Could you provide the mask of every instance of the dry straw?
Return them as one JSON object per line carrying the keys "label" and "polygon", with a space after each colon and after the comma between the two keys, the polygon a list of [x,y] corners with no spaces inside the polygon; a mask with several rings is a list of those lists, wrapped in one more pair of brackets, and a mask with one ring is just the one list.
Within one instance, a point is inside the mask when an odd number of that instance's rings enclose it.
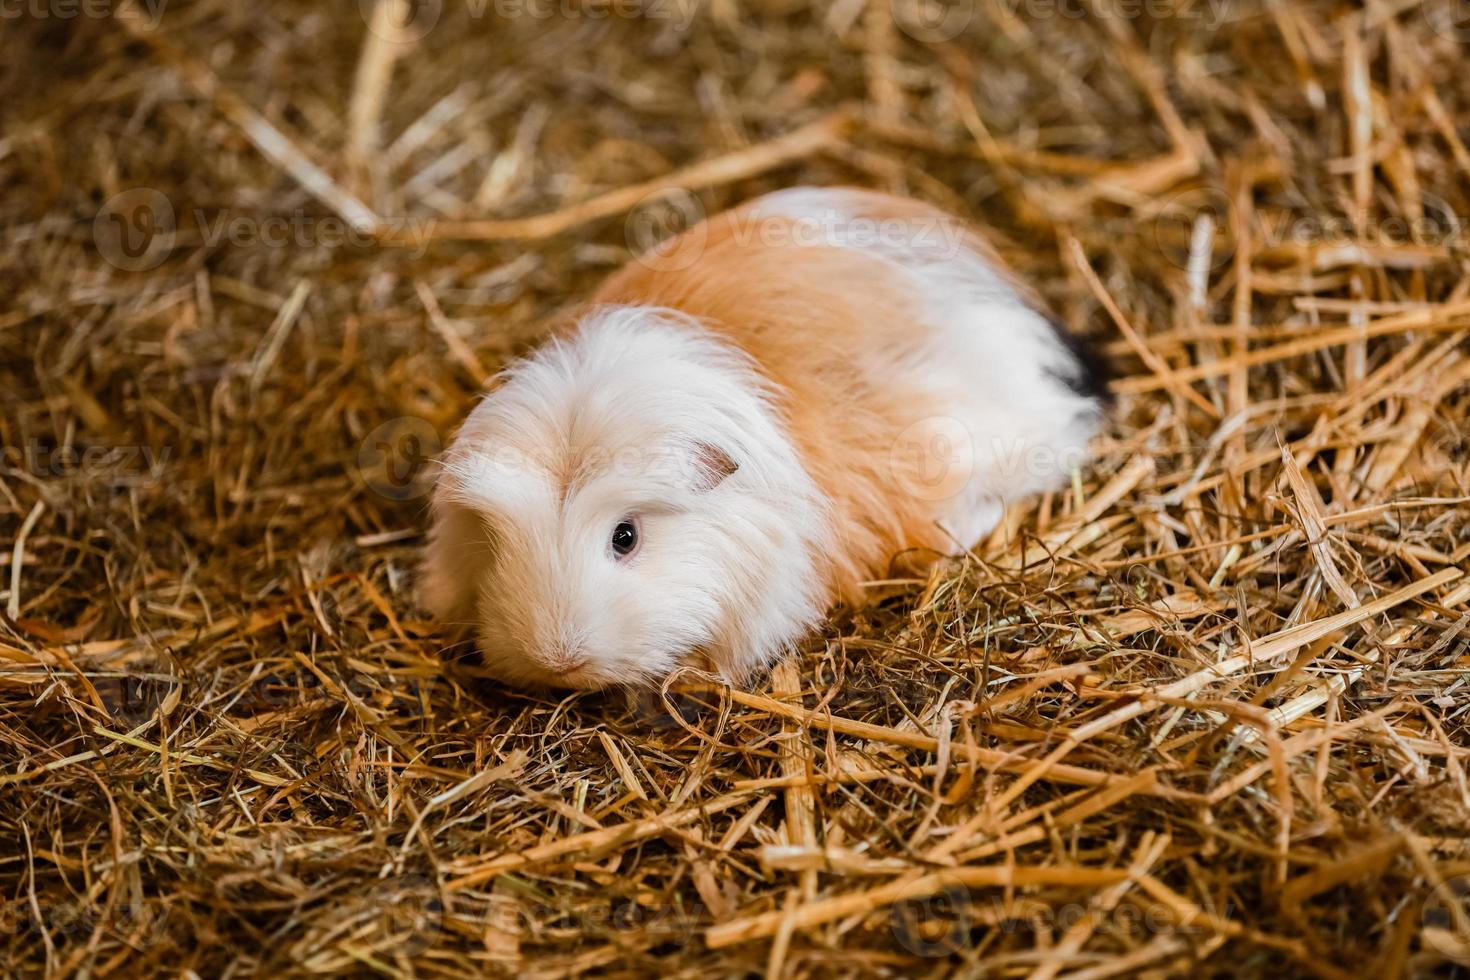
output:
{"label": "dry straw", "polygon": [[[1438,975],[1470,965],[1470,582],[1470,428],[1467,98],[1463,64],[1470,31],[1451,2],[1089,3],[531,3],[198,3],[30,6],[3,21],[0,493],[0,973],[108,976],[250,974],[804,976]],[[662,226],[800,182],[859,184],[914,194],[978,219],[1075,329],[1096,332],[1118,367],[1116,420],[1072,488],[1017,510],[976,553],[921,580],[875,580],[869,607],[843,611],[788,664],[748,692],[681,678],[675,711],[615,695],[539,696],[500,691],[424,623],[411,595],[424,518],[425,467],[486,377]]]}

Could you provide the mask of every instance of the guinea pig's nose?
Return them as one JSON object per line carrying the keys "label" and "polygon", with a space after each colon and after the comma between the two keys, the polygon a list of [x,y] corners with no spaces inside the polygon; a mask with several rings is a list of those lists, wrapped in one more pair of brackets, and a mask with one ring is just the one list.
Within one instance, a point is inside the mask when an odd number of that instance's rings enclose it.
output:
{"label": "guinea pig's nose", "polygon": [[543,664],[548,671],[565,674],[574,672],[586,666],[590,658],[582,653],[579,645],[573,645],[562,643],[558,643],[549,648],[543,656]]}

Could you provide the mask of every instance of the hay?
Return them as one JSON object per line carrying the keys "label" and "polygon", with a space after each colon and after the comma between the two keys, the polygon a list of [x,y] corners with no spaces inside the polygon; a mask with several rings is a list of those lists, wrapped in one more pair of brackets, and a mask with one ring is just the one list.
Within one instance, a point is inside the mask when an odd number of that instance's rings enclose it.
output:
{"label": "hay", "polygon": [[[1463,34],[1452,4],[1243,3],[1079,4],[756,3],[414,3],[360,17],[357,5],[199,3],[31,6],[4,21],[3,244],[0,715],[0,972],[8,974],[660,974],[1113,976],[1122,974],[1427,975],[1470,963],[1470,696],[1470,513],[1467,210],[1470,186]],[[751,692],[685,686],[671,714],[612,694],[545,697],[499,690],[436,636],[411,599],[427,467],[484,376],[664,228],[782,185],[849,182],[912,193],[979,218],[1074,327],[1099,333],[1119,368],[1117,419],[1075,487],[1017,511],[977,553],[922,580],[875,581],[869,608],[840,612],[791,665]]]}

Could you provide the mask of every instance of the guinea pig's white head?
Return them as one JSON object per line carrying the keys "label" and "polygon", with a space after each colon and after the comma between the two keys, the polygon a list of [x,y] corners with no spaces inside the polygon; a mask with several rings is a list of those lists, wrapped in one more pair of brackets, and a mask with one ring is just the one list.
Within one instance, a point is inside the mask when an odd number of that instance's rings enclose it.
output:
{"label": "guinea pig's white head", "polygon": [[691,655],[700,654],[734,681],[773,659],[821,615],[826,599],[817,569],[831,530],[823,499],[802,466],[764,385],[747,358],[680,313],[643,307],[606,307],[590,313],[567,339],[553,341],[509,370],[469,416],[446,455],[436,489],[423,584],[424,602],[441,622],[472,631],[490,671],[510,683],[581,688],[655,683]]}

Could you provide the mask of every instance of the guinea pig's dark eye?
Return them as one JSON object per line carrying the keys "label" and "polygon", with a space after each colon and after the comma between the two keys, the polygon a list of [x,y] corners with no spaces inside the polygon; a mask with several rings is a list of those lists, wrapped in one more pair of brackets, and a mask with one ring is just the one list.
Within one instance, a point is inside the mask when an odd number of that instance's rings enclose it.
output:
{"label": "guinea pig's dark eye", "polygon": [[627,557],[637,548],[639,540],[638,528],[632,520],[624,520],[615,527],[611,537],[611,546],[614,553],[620,557]]}

